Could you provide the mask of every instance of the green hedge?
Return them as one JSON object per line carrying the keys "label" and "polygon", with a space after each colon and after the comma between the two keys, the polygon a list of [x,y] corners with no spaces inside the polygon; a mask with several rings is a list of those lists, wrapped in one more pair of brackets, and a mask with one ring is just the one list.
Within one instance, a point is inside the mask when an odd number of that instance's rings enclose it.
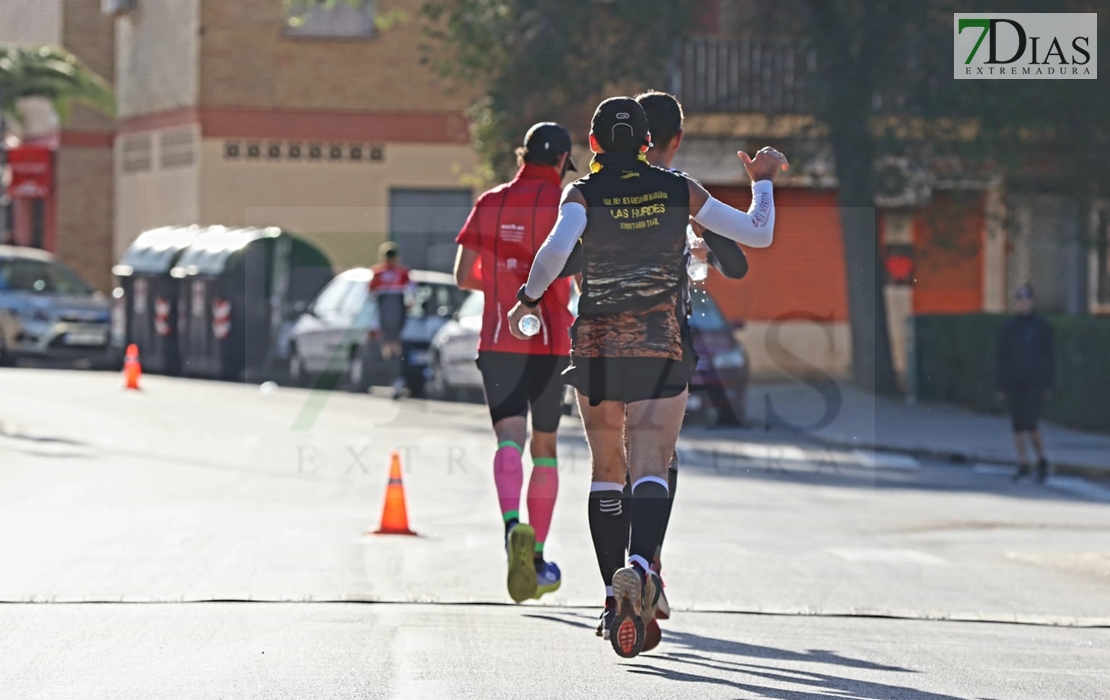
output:
{"label": "green hedge", "polygon": [[[920,399],[952,402],[978,411],[1001,412],[1006,408],[996,397],[994,381],[997,336],[1009,316],[993,314],[971,314],[967,315],[921,316],[914,318],[917,392]],[[1054,328],[1056,359],[1056,391],[1045,406],[1045,418],[1056,423],[1087,429],[1110,431],[1110,318],[1067,316],[1046,316]]]}

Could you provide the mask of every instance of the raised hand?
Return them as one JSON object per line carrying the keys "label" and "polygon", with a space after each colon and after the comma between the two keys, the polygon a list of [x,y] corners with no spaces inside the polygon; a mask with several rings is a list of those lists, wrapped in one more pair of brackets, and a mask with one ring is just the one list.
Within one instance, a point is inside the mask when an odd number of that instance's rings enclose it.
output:
{"label": "raised hand", "polygon": [[737,154],[741,159],[748,174],[752,181],[769,180],[773,182],[779,173],[788,169],[789,164],[786,158],[782,153],[771,147],[764,147],[757,152],[754,160],[745,152],[741,151]]}

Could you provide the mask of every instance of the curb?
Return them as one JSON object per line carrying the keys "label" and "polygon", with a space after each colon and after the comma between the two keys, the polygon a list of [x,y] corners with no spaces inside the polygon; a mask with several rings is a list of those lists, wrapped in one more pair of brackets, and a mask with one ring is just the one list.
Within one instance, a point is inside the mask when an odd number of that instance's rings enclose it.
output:
{"label": "curb", "polygon": [[[787,425],[768,424],[750,421],[745,425],[750,429],[768,432],[772,429],[779,429],[789,433],[803,436],[826,447],[833,447],[845,449],[870,450],[938,460],[961,465],[986,464],[1010,467],[1017,469],[1019,465],[1016,460],[1006,460],[995,457],[981,456],[962,451],[907,447],[903,446],[855,442],[832,438]],[[1063,476],[1076,476],[1103,483],[1110,481],[1110,467],[1106,468],[1063,462],[1052,462],[1052,473]]]}

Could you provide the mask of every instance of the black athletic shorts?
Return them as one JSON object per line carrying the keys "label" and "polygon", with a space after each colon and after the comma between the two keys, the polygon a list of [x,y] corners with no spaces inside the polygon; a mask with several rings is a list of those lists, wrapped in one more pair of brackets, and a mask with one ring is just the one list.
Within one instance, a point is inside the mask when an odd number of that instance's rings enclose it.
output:
{"label": "black athletic shorts", "polygon": [[549,433],[556,432],[562,415],[562,399],[564,383],[562,374],[569,362],[569,357],[556,355],[536,355],[489,351],[478,353],[477,366],[482,374],[486,398],[493,424],[513,416],[527,416],[530,408],[533,431]]}
{"label": "black athletic shorts", "polygon": [[687,389],[695,367],[689,357],[684,360],[675,360],[655,358],[617,358],[607,357],[589,358],[575,357],[564,375],[565,381],[587,397],[591,406],[596,406],[603,401],[616,401],[628,403],[652,399],[670,398],[681,394]]}
{"label": "black athletic shorts", "polygon": [[1032,384],[1023,384],[1012,385],[1006,392],[1006,397],[1009,405],[1014,433],[1029,432],[1037,430],[1042,404],[1044,389]]}

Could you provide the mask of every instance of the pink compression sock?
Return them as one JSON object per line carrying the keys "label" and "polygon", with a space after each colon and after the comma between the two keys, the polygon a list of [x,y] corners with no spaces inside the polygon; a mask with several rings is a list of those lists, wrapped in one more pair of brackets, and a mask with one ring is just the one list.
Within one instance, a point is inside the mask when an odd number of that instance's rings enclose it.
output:
{"label": "pink compression sock", "polygon": [[542,553],[545,540],[549,531],[558,490],[558,480],[557,462],[556,458],[534,458],[533,462],[534,466],[532,471],[527,494],[527,502],[529,521],[535,530],[536,542],[536,551]]}
{"label": "pink compression sock", "polygon": [[522,448],[513,441],[502,441],[494,457],[494,478],[504,522],[514,519],[519,520],[520,497],[523,484]]}

